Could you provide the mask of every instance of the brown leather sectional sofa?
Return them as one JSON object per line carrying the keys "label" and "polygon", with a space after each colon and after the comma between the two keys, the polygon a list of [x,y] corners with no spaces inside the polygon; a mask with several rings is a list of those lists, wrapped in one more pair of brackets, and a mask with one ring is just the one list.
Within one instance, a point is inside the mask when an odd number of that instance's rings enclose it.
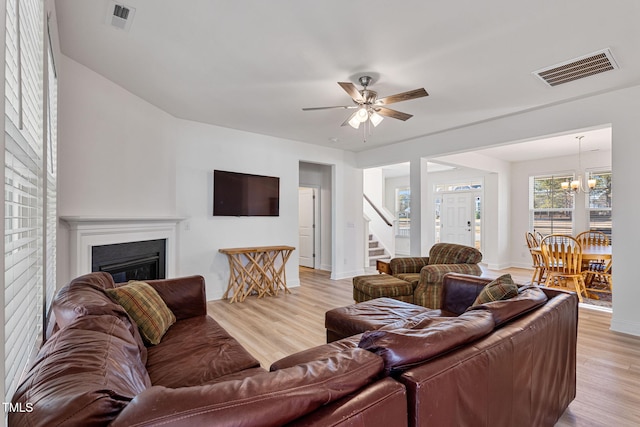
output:
{"label": "brown leather sectional sofa", "polygon": [[576,357],[578,302],[576,294],[542,287],[521,287],[518,296],[508,300],[491,302],[469,308],[490,279],[463,274],[449,273],[444,278],[440,310],[434,310],[389,298],[373,300],[329,311],[326,316],[328,344],[291,355],[273,364],[271,369],[280,369],[356,347],[363,348],[381,356],[385,361],[385,374],[406,386],[410,426],[553,426],[576,396]]}
{"label": "brown leather sectional sofa", "polygon": [[376,300],[341,309],[333,318],[327,313],[327,325],[336,341],[289,356],[273,364],[268,372],[207,314],[202,276],[150,282],[178,319],[157,346],[146,347],[127,313],[107,296],[103,289],[115,286],[109,274],[93,273],[76,279],[60,291],[53,305],[59,330],[45,343],[27,377],[14,396],[13,403],[33,404],[33,412],[9,414],[10,426],[60,425],[193,425],[222,426],[240,425],[425,426],[508,426],[513,425],[552,426],[575,396],[575,356],[577,329],[577,299],[575,294],[542,288],[528,289],[512,300],[489,303],[466,310],[489,279],[451,274],[445,280],[441,310],[432,310],[389,299]]}
{"label": "brown leather sectional sofa", "polygon": [[78,278],[60,290],[53,304],[58,330],[42,347],[34,364],[13,397],[13,402],[34,407],[32,412],[9,413],[9,426],[130,426],[163,425],[199,426],[282,425],[310,417],[318,425],[406,425],[406,396],[403,384],[382,376],[383,364],[381,357],[362,349],[347,349],[334,355],[270,373],[212,318],[207,316],[204,279],[200,276],[150,282],[178,320],[156,346],[145,346],[137,328],[124,309],[109,298],[104,290],[115,286],[110,274],[94,273]]}

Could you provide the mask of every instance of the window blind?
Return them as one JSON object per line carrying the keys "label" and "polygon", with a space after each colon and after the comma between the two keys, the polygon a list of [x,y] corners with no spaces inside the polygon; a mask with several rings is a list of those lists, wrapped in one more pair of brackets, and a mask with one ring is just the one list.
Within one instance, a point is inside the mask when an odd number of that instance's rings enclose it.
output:
{"label": "window blind", "polygon": [[46,183],[45,187],[46,193],[46,214],[45,263],[46,267],[45,282],[45,292],[43,312],[43,328],[46,334],[46,325],[48,321],[52,302],[56,288],[56,261],[57,255],[56,251],[57,237],[57,74],[55,68],[53,53],[49,42],[47,62],[47,114],[46,155]]}
{"label": "window blind", "polygon": [[5,220],[4,228],[5,292],[5,401],[9,401],[14,392],[34,346],[38,342],[42,330],[43,254],[44,190],[43,175],[43,61],[43,3],[37,0],[10,0],[6,2],[5,85]]}

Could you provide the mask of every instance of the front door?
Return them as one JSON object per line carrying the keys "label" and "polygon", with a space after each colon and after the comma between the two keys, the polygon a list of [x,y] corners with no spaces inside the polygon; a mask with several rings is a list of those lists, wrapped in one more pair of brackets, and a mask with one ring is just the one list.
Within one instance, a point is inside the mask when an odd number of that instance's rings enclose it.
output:
{"label": "front door", "polygon": [[475,211],[474,206],[474,196],[472,192],[460,191],[442,194],[440,241],[446,243],[455,243],[468,246],[474,246]]}

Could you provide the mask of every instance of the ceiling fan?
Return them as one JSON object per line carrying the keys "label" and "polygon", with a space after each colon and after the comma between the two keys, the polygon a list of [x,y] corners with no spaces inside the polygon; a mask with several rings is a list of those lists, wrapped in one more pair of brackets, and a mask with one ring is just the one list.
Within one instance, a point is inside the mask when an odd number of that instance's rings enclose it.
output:
{"label": "ceiling fan", "polygon": [[357,130],[361,123],[370,122],[375,127],[383,120],[383,116],[405,121],[412,117],[412,115],[394,110],[386,107],[386,105],[418,98],[429,95],[424,88],[417,89],[393,95],[378,99],[375,91],[368,89],[368,87],[372,82],[371,76],[360,76],[359,81],[363,88],[362,90],[358,90],[356,86],[350,82],[337,82],[351,97],[355,105],[322,107],[303,108],[302,111],[309,111],[329,109],[357,109],[340,126],[350,125]]}

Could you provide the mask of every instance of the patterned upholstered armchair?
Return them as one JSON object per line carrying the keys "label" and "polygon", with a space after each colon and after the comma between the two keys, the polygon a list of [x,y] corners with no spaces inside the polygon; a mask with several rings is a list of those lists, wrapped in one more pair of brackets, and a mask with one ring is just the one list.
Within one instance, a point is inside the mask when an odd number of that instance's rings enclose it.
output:
{"label": "patterned upholstered armchair", "polygon": [[446,273],[453,272],[480,276],[482,272],[478,264],[482,258],[481,252],[472,247],[448,243],[437,243],[431,249],[428,257],[405,257],[391,259],[390,263],[391,275],[411,283],[414,289],[414,304],[436,309],[440,308],[440,303],[443,277]]}

